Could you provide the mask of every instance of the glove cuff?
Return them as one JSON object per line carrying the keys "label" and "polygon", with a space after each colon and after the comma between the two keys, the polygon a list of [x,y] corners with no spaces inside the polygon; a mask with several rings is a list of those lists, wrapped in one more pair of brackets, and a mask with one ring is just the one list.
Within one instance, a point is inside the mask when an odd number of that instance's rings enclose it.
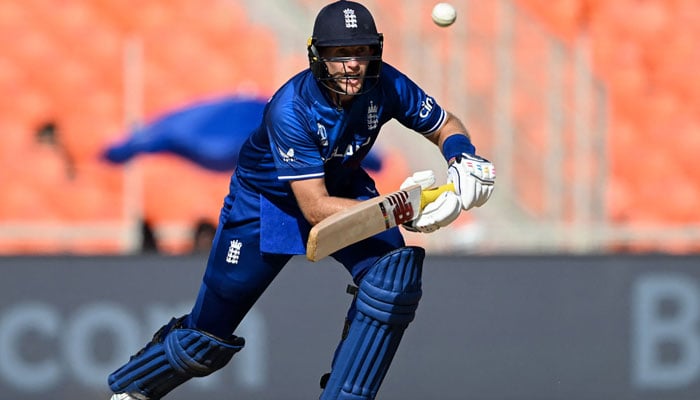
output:
{"label": "glove cuff", "polygon": [[449,160],[458,156],[464,153],[472,155],[475,155],[476,151],[475,147],[468,136],[460,134],[456,134],[449,137],[444,141],[443,146],[443,154],[446,160],[450,161]]}

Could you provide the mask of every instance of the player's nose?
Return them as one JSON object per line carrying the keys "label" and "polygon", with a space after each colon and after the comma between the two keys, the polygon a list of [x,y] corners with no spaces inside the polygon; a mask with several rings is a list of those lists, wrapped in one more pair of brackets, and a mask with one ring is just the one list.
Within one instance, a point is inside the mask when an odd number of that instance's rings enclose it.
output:
{"label": "player's nose", "polygon": [[346,62],[346,67],[354,69],[358,68],[360,65],[359,60],[356,58],[352,58],[347,61]]}

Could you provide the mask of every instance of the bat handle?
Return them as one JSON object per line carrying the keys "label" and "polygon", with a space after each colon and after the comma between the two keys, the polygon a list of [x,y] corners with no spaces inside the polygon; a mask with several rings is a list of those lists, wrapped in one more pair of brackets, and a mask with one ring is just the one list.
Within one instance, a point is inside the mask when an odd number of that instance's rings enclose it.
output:
{"label": "bat handle", "polygon": [[455,191],[454,183],[447,183],[436,188],[428,189],[421,191],[421,210],[428,204],[436,200],[438,196],[444,192],[449,191]]}

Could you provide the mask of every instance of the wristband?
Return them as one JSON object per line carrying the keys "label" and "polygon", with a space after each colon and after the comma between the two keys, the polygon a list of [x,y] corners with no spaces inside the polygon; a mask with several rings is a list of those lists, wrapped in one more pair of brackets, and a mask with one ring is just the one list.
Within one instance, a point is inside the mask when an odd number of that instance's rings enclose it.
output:
{"label": "wristband", "polygon": [[442,150],[444,156],[447,161],[455,157],[459,156],[463,153],[474,155],[476,151],[475,147],[471,142],[468,136],[460,134],[457,134],[450,136],[444,141]]}

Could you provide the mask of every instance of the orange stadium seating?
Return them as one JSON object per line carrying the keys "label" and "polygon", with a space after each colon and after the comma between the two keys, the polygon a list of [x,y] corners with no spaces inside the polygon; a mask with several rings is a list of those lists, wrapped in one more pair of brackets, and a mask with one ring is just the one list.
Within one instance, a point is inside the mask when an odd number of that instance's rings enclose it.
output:
{"label": "orange stadium seating", "polygon": [[[594,66],[599,77],[607,86],[611,110],[608,142],[611,171],[608,204],[608,215],[612,222],[631,224],[666,224],[670,227],[700,222],[700,184],[700,168],[696,162],[700,150],[700,82],[697,78],[696,66],[700,60],[700,48],[697,43],[700,32],[700,3],[692,0],[665,1],[661,0],[638,1],[634,0],[609,1],[593,0],[577,0],[557,2],[542,0],[518,0],[519,4],[541,18],[549,28],[563,40],[572,41],[578,35],[587,34],[591,42]],[[680,248],[700,250],[700,246],[696,244]]]}
{"label": "orange stadium seating", "polygon": [[[273,75],[264,59],[265,52],[274,52],[275,42],[271,33],[248,23],[243,9],[235,2],[213,2],[207,6],[191,1],[165,1],[143,2],[116,0],[83,1],[71,0],[61,2],[61,7],[54,7],[42,1],[4,1],[0,5],[0,32],[4,54],[0,58],[0,88],[5,94],[0,102],[0,139],[3,191],[0,201],[0,219],[5,222],[96,221],[120,221],[124,216],[124,185],[122,168],[105,165],[98,156],[108,142],[126,134],[124,43],[137,36],[141,40],[145,65],[143,69],[143,108],[137,112],[146,118],[196,99],[231,92],[242,85],[261,94],[270,93],[273,84],[268,77]],[[193,222],[201,217],[216,218],[229,178],[198,171],[179,159],[162,162],[143,162],[140,167],[143,180],[145,217],[156,222]],[[61,140],[76,163],[76,176],[72,179],[65,177],[63,161],[52,148],[35,144],[34,135],[37,128],[49,119],[57,123]],[[25,251],[57,251],[56,243],[2,243],[0,252]],[[165,185],[176,178],[179,185]],[[90,243],[80,251],[91,252]],[[106,245],[100,244],[92,249],[104,249]]]}
{"label": "orange stadium seating", "polygon": [[[251,23],[242,4],[237,2],[172,0],[147,1],[125,0],[63,0],[60,8],[41,0],[10,0],[0,2],[0,39],[3,49],[0,59],[0,163],[0,224],[9,221],[122,221],[125,189],[123,168],[106,165],[99,158],[100,151],[110,141],[123,136],[127,130],[125,96],[125,44],[138,37],[143,51],[143,85],[138,117],[147,118],[190,101],[245,89],[266,96],[278,86],[268,55],[277,53],[275,36],[267,28]],[[700,3],[695,0],[573,0],[552,2],[548,0],[513,0],[516,5],[542,22],[549,32],[569,44],[585,33],[590,41],[595,74],[606,85],[610,106],[608,133],[609,169],[606,214],[611,223],[679,225],[700,222],[700,170],[696,160],[700,150],[700,81],[694,68],[700,63]],[[137,163],[143,182],[143,206],[145,217],[157,224],[193,222],[202,217],[215,218],[226,188],[227,176],[195,170],[183,161],[155,155]],[[491,107],[494,77],[493,50],[471,41],[463,56],[468,57],[469,71],[466,82],[476,99],[472,114]],[[7,241],[0,241],[0,253],[55,251],[119,251],[117,244],[77,239],[73,244]],[[56,151],[35,142],[36,128],[50,119],[57,123],[63,144],[76,163],[76,176],[70,179]],[[495,37],[497,26],[493,25],[496,2],[471,1],[468,34]],[[536,37],[515,26],[516,67],[541,57]],[[543,103],[535,104],[524,85],[512,93],[515,122],[527,120],[517,116],[542,112]],[[517,188],[525,203],[534,214],[542,212],[541,182],[531,182]],[[536,146],[547,146],[542,127],[523,123],[520,133]],[[400,20],[405,9],[399,1],[375,2],[377,9]],[[385,23],[382,28],[390,40],[398,41],[404,25]],[[388,46],[387,55],[399,64],[405,55]],[[420,33],[437,29],[427,17],[421,20]],[[431,4],[419,1],[419,13],[428,16]],[[303,55],[282,61],[304,65]],[[305,0],[310,12],[316,12],[318,3]],[[538,86],[544,77],[530,76],[530,83]],[[472,130],[487,131],[476,122],[470,123]],[[698,250],[697,244],[677,248]],[[174,245],[172,251],[182,251],[186,247]],[[384,179],[394,185],[395,175]],[[179,185],[168,184],[175,178]]]}

